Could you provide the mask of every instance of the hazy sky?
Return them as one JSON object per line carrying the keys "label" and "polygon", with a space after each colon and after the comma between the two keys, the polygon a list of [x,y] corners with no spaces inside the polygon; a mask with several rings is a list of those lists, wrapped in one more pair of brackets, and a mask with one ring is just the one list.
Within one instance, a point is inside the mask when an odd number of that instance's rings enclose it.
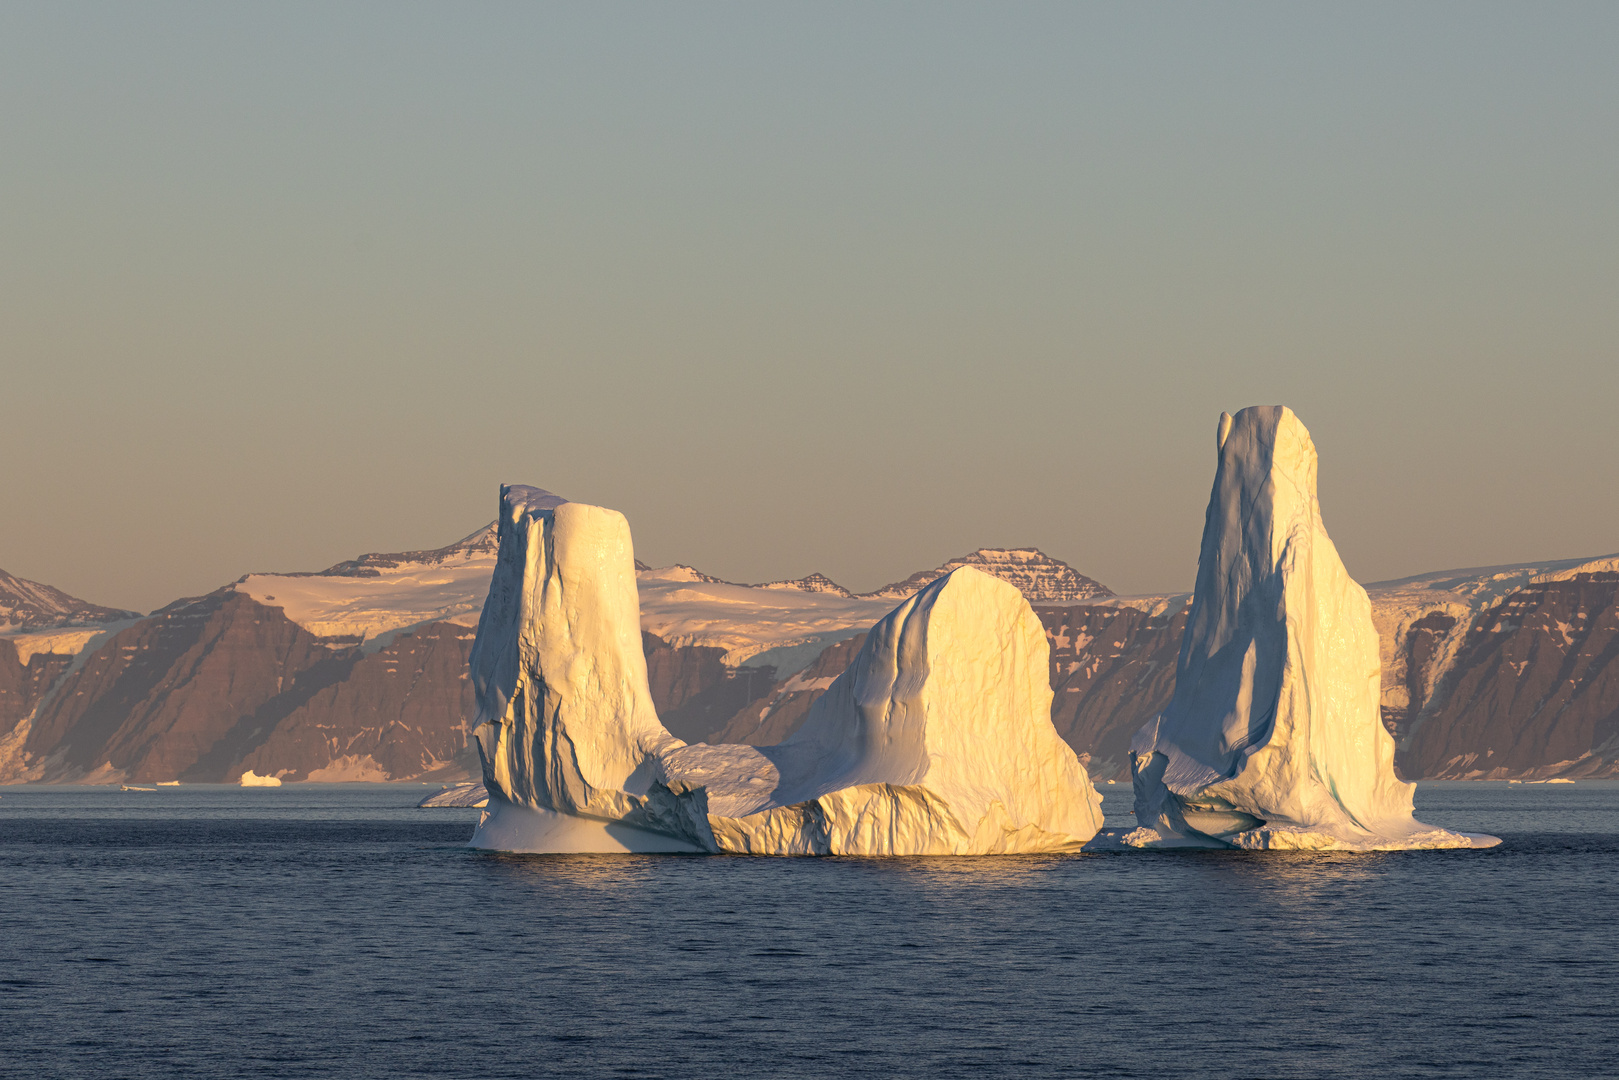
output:
{"label": "hazy sky", "polygon": [[1315,434],[1325,520],[1352,573],[1366,582],[1432,569],[1619,551],[1619,4],[1265,4],[68,4],[0,6],[0,567],[102,603],[147,609],[260,570],[315,570],[366,551],[442,546],[493,518],[500,481],[527,482],[627,513],[641,557],[751,582],[818,571],[867,589],[981,546],[1035,545],[1125,593],[1191,587],[1220,410],[1288,403]]}

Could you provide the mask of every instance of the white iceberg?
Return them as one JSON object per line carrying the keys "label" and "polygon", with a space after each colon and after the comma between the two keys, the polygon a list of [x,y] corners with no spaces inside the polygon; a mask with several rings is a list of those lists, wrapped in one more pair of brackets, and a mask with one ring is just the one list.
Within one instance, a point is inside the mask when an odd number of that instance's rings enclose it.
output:
{"label": "white iceberg", "polygon": [[490,803],[471,841],[474,847],[533,852],[700,851],[677,837],[637,827],[647,792],[660,774],[657,755],[682,744],[663,728],[652,705],[642,644],[633,552],[627,520],[616,511],[568,501],[536,487],[502,487],[497,558],[469,663],[478,707],[475,729]]}
{"label": "white iceberg", "polygon": [[1393,768],[1394,742],[1381,722],[1379,641],[1366,592],[1349,577],[1321,521],[1316,488],[1317,456],[1308,431],[1288,408],[1273,405],[1221,416],[1217,435],[1218,465],[1205,523],[1196,586],[1177,665],[1175,694],[1168,709],[1141,728],[1131,747],[1137,828],[1123,839],[1135,847],[1183,846],[1355,850],[1493,846],[1499,839],[1433,828],[1413,818],[1414,785],[1398,780]]}
{"label": "white iceberg", "polygon": [[488,802],[488,795],[483,783],[466,782],[447,786],[426,796],[416,804],[418,808],[484,808]]}
{"label": "white iceberg", "polygon": [[674,851],[773,854],[975,854],[1076,849],[1101,825],[1100,799],[1077,758],[1051,725],[1047,640],[1029,605],[1015,587],[969,567],[954,571],[902,603],[875,627],[860,658],[830,687],[794,738],[777,747],[686,745],[663,729],[652,708],[641,641],[633,556],[627,521],[614,511],[566,501],[535,488],[503,487],[497,563],[471,658],[479,707],[477,732],[489,802],[471,845],[510,851]]}
{"label": "white iceberg", "polygon": [[278,787],[282,785],[282,780],[275,776],[260,776],[250,769],[242,774],[239,782],[241,787]]}
{"label": "white iceberg", "polygon": [[708,850],[755,854],[964,855],[1073,850],[1092,838],[1101,826],[1100,798],[1078,759],[1051,724],[1047,639],[1037,618],[1017,587],[970,567],[960,567],[921,589],[874,626],[859,656],[814,705],[799,731],[778,746],[692,745],[672,751],[661,760],[667,777],[652,807]]}

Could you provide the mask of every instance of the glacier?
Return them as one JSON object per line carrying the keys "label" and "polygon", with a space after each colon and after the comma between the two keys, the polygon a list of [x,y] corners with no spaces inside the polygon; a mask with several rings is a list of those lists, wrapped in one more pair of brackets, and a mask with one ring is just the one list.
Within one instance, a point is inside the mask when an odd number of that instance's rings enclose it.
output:
{"label": "glacier", "polygon": [[1051,724],[1047,640],[1027,601],[1015,587],[967,566],[953,571],[908,598],[876,624],[860,656],[816,704],[800,731],[778,747],[686,745],[663,728],[652,706],[641,645],[635,567],[628,523],[621,514],[517,485],[502,487],[497,560],[470,661],[478,711],[475,729],[489,802],[471,841],[473,847],[529,852],[671,852],[886,855],[1004,853],[1077,849],[1101,828],[1100,799],[1082,765]]}
{"label": "glacier", "polygon": [[1122,838],[1128,846],[1336,850],[1487,847],[1499,839],[1431,827],[1413,818],[1413,786],[1393,772],[1394,742],[1381,720],[1379,639],[1366,590],[1351,579],[1322,523],[1317,495],[1317,455],[1309,432],[1288,407],[1269,405],[1221,415],[1217,430],[1217,470],[1205,521],[1194,595],[1178,658],[1174,695],[1168,708],[1141,728],[1130,747],[1137,828]]}

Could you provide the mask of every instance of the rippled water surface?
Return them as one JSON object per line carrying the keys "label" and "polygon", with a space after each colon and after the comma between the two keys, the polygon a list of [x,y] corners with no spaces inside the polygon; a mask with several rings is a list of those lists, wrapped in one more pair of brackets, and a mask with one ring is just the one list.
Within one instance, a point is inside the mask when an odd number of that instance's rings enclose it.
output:
{"label": "rippled water surface", "polygon": [[[1418,790],[1419,815],[1431,823],[1504,836],[1497,850],[1353,855],[1217,852],[957,859],[774,859],[661,856],[503,856],[464,849],[476,811],[413,809],[423,787],[308,784],[267,790],[188,787],[143,794],[84,788],[0,788],[0,1076],[410,1077],[658,1076],[1551,1077],[1615,1075],[1619,867],[1619,783],[1574,785],[1432,784]],[[1109,824],[1128,823],[1128,789],[1108,787]]]}

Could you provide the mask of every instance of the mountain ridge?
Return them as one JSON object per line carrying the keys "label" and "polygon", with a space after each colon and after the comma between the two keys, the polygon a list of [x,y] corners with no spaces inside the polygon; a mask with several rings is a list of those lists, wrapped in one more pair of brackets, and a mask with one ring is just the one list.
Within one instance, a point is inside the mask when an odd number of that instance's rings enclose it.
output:
{"label": "mountain ridge", "polygon": [[[43,621],[117,617],[116,621],[0,633],[0,780],[180,779],[141,769],[177,770],[192,779],[228,779],[240,767],[291,779],[448,777],[469,771],[464,731],[471,718],[464,666],[494,563],[493,529],[487,526],[439,549],[364,554],[316,572],[249,574],[204,596],[181,598],[146,616],[67,599]],[[684,738],[758,741],[785,738],[851,653],[851,645],[898,602],[895,593],[973,557],[1000,564],[1035,606],[1050,645],[1053,722],[1100,780],[1119,775],[1131,731],[1167,703],[1188,594],[1122,598],[1035,548],[983,549],[869,594],[852,594],[823,575],[750,585],[727,582],[683,564],[636,568],[644,642],[656,708]],[[1408,777],[1538,777],[1619,773],[1619,649],[1606,635],[1619,621],[1609,574],[1619,574],[1617,556],[1430,572],[1367,585],[1381,641],[1383,715],[1400,748],[1397,764]],[[214,621],[205,635],[215,649],[237,650],[234,689],[226,667],[196,668],[173,635],[198,619]],[[185,742],[191,750],[135,753],[152,739]],[[1093,593],[1080,600],[1051,599],[1065,582]],[[122,725],[137,714],[156,726],[144,735]],[[66,701],[82,695],[101,703],[89,712]],[[90,712],[100,719],[68,739]]]}

